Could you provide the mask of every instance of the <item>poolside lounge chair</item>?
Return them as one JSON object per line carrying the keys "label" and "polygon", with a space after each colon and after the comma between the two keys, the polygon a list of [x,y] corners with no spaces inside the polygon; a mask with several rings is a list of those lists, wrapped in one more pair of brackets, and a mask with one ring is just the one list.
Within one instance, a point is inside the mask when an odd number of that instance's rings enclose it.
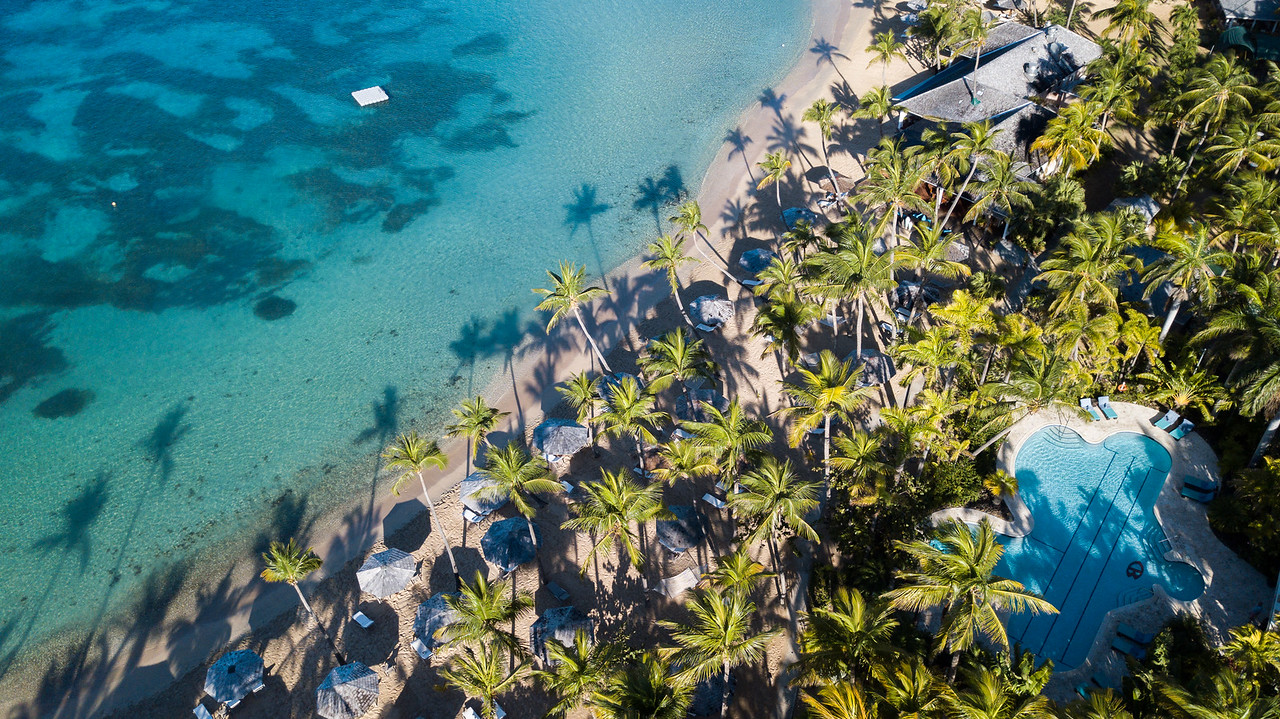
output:
{"label": "poolside lounge chair", "polygon": [[570,596],[568,592],[556,582],[552,581],[545,584],[548,591],[561,602],[566,602],[570,600]]}
{"label": "poolside lounge chair", "polygon": [[1091,684],[1088,682],[1082,682],[1077,684],[1074,689],[1076,693],[1081,699],[1088,700],[1089,698],[1089,693],[1092,688]]}
{"label": "poolside lounge chair", "polygon": [[743,286],[750,287],[755,287],[760,286],[763,282],[757,279],[747,279],[740,281]]}
{"label": "poolside lounge chair", "polygon": [[713,326],[705,324],[700,323],[694,328],[700,331],[706,333],[712,333],[718,330],[722,326],[718,324]]}
{"label": "poolside lounge chair", "polygon": [[1212,492],[1216,491],[1218,487],[1217,482],[1200,478],[1192,475],[1187,475],[1184,479],[1184,486],[1189,486],[1204,492]]}
{"label": "poolside lounge chair", "polygon": [[1098,396],[1097,405],[1107,419],[1113,420],[1118,419],[1118,414],[1111,405],[1109,400],[1109,396]]}
{"label": "poolside lounge chair", "polygon": [[242,699],[237,699],[232,701],[225,704],[225,709],[228,711],[234,709],[241,703]]}
{"label": "poolside lounge chair", "polygon": [[727,507],[727,503],[723,500],[710,493],[707,493],[702,496],[702,500],[717,509],[724,509]]}
{"label": "poolside lounge chair", "polygon": [[464,506],[462,512],[464,519],[470,523],[480,523],[485,517]]}
{"label": "poolside lounge chair", "polygon": [[1139,644],[1145,645],[1150,643],[1155,638],[1155,634],[1140,631],[1125,623],[1120,623],[1117,629],[1117,633],[1122,637],[1127,638]]}
{"label": "poolside lounge chair", "polygon": [[1195,424],[1190,420],[1184,420],[1181,425],[1180,425],[1170,433],[1171,437],[1176,440],[1180,440],[1195,429]]}
{"label": "poolside lounge chair", "polygon": [[1206,504],[1214,498],[1214,493],[1202,491],[1191,487],[1184,486],[1180,493],[1182,497]]}
{"label": "poolside lounge chair", "polygon": [[433,650],[429,647],[419,638],[414,638],[411,645],[417,655],[424,660],[430,660],[433,655]]}
{"label": "poolside lounge chair", "polygon": [[197,704],[193,711],[194,715],[199,719],[213,719],[213,716],[203,704]]}
{"label": "poolside lounge chair", "polygon": [[1094,407],[1092,399],[1086,397],[1079,400],[1080,407],[1088,412],[1093,421],[1102,421],[1104,418],[1102,414],[1098,409]]}
{"label": "poolside lounge chair", "polygon": [[1170,409],[1165,415],[1154,423],[1155,427],[1162,430],[1167,430],[1172,426],[1177,423],[1180,418],[1180,414]]}
{"label": "poolside lounge chair", "polygon": [[365,629],[368,629],[372,627],[374,623],[372,619],[371,619],[361,611],[357,611],[352,617],[355,622]]}
{"label": "poolside lounge chair", "polygon": [[1121,636],[1116,636],[1111,643],[1112,650],[1119,652],[1140,661],[1145,658],[1146,654],[1145,649],[1136,643],[1129,639]]}

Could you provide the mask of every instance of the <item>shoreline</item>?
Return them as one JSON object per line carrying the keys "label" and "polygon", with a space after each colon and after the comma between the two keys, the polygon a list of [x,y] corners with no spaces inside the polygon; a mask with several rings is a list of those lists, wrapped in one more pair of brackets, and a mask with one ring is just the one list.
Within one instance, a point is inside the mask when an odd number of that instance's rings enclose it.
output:
{"label": "shoreline", "polygon": [[[212,610],[202,622],[203,611],[174,604],[162,621],[163,628],[130,645],[127,631],[109,630],[96,641],[112,660],[96,667],[86,656],[70,657],[72,672],[62,673],[75,686],[51,706],[35,704],[40,716],[97,716],[122,709],[161,692],[226,647],[289,616],[298,609],[296,597],[290,587],[265,585],[257,579],[257,562],[239,560],[220,581]],[[834,64],[815,61],[807,49],[781,80],[771,88],[782,101],[766,109],[758,99],[742,110],[732,125],[752,140],[743,152],[723,140],[703,175],[696,196],[703,209],[710,252],[735,274],[739,243],[763,243],[749,238],[748,226],[758,226],[745,215],[757,202],[766,213],[775,210],[771,188],[757,193],[751,167],[762,157],[773,126],[786,113],[796,119],[815,98],[829,96],[831,85],[844,79]],[[506,423],[492,434],[497,444],[514,435],[524,435],[561,404],[555,384],[574,372],[599,369],[574,323],[564,323],[547,336],[528,337],[513,351],[513,358],[480,393],[492,406],[511,413]],[[310,544],[325,561],[325,568],[305,583],[304,592],[312,592],[341,573],[350,562],[364,557],[369,548],[416,518],[398,512],[400,523],[386,521],[399,504],[420,504],[417,494],[408,488],[399,497],[388,492],[388,475],[380,472],[375,494],[340,504],[318,517],[308,533],[318,540]],[[639,348],[633,344],[636,330],[670,294],[664,277],[641,266],[643,255],[636,255],[601,278],[612,294],[592,307],[585,319],[619,369],[626,369]],[[860,35],[877,6],[838,0],[811,0],[810,32],[806,48],[823,39],[860,58],[862,43],[850,41]],[[429,491],[435,502],[452,491],[465,472],[466,441],[441,441],[449,460],[449,469],[428,479]],[[0,707],[9,711],[32,706],[32,695],[50,690],[16,670],[4,683],[23,683],[22,698],[10,694]],[[709,281],[724,286],[724,276],[701,260],[681,272],[684,291]],[[751,294],[741,286],[727,290],[735,301]],[[775,214],[753,219],[772,225],[779,224]],[[804,165],[798,160],[792,172],[802,176]],[[863,71],[845,59],[841,61],[855,72]],[[846,167],[836,167],[849,176],[856,174]],[[559,258],[547,258],[548,267]]]}

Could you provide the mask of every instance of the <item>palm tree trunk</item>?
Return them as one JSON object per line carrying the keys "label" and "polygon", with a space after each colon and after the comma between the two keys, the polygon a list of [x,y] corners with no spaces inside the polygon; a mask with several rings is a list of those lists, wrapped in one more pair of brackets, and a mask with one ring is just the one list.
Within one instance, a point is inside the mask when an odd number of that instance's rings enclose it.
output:
{"label": "palm tree trunk", "polygon": [[1159,336],[1159,342],[1163,343],[1173,324],[1182,303],[1181,297],[1174,299],[1163,324]]}
{"label": "palm tree trunk", "polygon": [[827,143],[830,139],[827,135],[820,132],[822,136],[822,148],[823,156],[833,188],[833,194],[839,194],[839,189],[835,174],[833,169],[830,165],[827,147]]}
{"label": "palm tree trunk", "polygon": [[1212,118],[1207,118],[1201,137],[1196,146],[1181,176],[1173,194],[1174,198],[1178,195],[1183,184],[1197,156],[1199,151],[1207,138],[1210,124]]}
{"label": "palm tree trunk", "polygon": [[855,340],[855,349],[856,355],[855,362],[861,361],[862,353],[862,338],[865,304],[863,296],[859,294],[857,301],[856,323],[854,328]]}
{"label": "palm tree trunk", "polygon": [[682,318],[688,326],[692,327],[695,325],[689,317],[681,299],[679,290],[680,290],[678,279],[676,279],[673,272],[671,281],[672,291],[672,295],[677,305]]}
{"label": "palm tree trunk", "polygon": [[947,683],[950,685],[954,684],[957,673],[961,655],[960,651],[953,651],[951,660],[946,677]]}
{"label": "palm tree trunk", "polygon": [[1277,431],[1280,427],[1280,411],[1277,411],[1271,418],[1264,432],[1250,461],[1248,466],[1252,468],[1257,466],[1270,446]]}
{"label": "palm tree trunk", "polygon": [[722,662],[722,689],[720,717],[723,719],[726,715],[727,711],[728,695],[730,675],[730,668],[728,662]]}
{"label": "palm tree trunk", "polygon": [[776,200],[780,210],[780,212],[783,208],[780,197],[780,186],[781,176],[774,180],[775,190],[775,194]]}
{"label": "palm tree trunk", "polygon": [[992,346],[988,354],[981,377],[979,384],[979,386],[985,385],[988,374],[990,368],[997,350],[997,346]]}
{"label": "palm tree trunk", "polygon": [[701,239],[705,240],[700,232],[695,235],[694,246],[707,262],[715,267],[732,283],[738,283],[737,278],[727,271],[717,262],[713,260],[699,244],[696,240]]}
{"label": "palm tree trunk", "polygon": [[639,466],[642,479],[648,480],[643,445],[639,433],[635,434],[635,440],[637,448]]}
{"label": "palm tree trunk", "polygon": [[418,476],[422,490],[424,500],[428,508],[432,527],[439,529],[450,563],[455,581],[455,589],[459,589],[461,585],[460,574],[449,541],[447,531],[442,523],[440,523],[436,514],[434,504],[429,495],[421,471],[419,471]]}
{"label": "palm tree trunk", "polygon": [[1076,7],[1076,0],[1072,0],[1069,10],[1069,12],[1065,27],[1069,31],[1071,27],[1072,20],[1074,15],[1074,11]]}
{"label": "palm tree trunk", "polygon": [[998,433],[991,439],[970,454],[970,458],[975,458],[984,451],[1012,431],[1013,426],[1011,426]]}
{"label": "palm tree trunk", "polygon": [[599,360],[604,370],[612,375],[612,371],[592,336],[585,326],[584,322],[579,309],[575,306],[574,311],[575,318],[581,330],[586,337],[592,349]]}
{"label": "palm tree trunk", "polygon": [[830,469],[829,461],[830,455],[831,414],[824,414],[824,421],[823,452],[823,477],[826,497],[829,501],[831,494],[831,489],[829,481]]}
{"label": "palm tree trunk", "polygon": [[971,163],[971,167],[958,193],[955,195],[946,215],[942,222],[942,226],[946,225],[953,213],[961,197],[966,190],[976,170],[977,162],[976,157]]}
{"label": "palm tree trunk", "polygon": [[789,590],[786,582],[784,569],[781,556],[780,551],[771,533],[769,540],[770,546],[773,553],[775,572],[780,581],[781,587],[781,602],[784,607],[787,606],[789,599]]}
{"label": "palm tree trunk", "polygon": [[340,665],[345,664],[345,660],[339,651],[325,626],[306,599],[296,582],[290,582],[301,602],[308,614],[316,623],[321,634],[330,647],[332,652]]}

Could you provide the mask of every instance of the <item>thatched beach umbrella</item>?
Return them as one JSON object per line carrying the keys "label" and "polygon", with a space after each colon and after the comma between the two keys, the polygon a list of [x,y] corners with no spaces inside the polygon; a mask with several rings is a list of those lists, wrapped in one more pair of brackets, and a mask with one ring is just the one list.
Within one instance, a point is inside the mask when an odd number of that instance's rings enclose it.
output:
{"label": "thatched beach umbrella", "polygon": [[703,324],[714,326],[722,324],[733,318],[735,312],[733,303],[727,299],[714,296],[701,296],[689,303],[689,314],[696,321]]}
{"label": "thatched beach umbrella", "polygon": [[674,515],[674,519],[662,519],[656,521],[655,533],[660,544],[676,554],[682,553],[698,545],[703,540],[703,533],[701,523],[701,515],[694,506],[668,506],[669,511]]}
{"label": "thatched beach umbrella", "polygon": [[946,247],[945,257],[948,261],[957,262],[965,262],[971,257],[971,251],[969,246],[961,242],[954,242]]}
{"label": "thatched beach umbrella", "polygon": [[[816,184],[822,189],[828,192],[845,192],[851,190],[856,184],[853,180],[837,171],[829,171],[826,166],[815,166],[804,174],[807,180]],[[833,189],[831,174],[835,175],[837,187]]]}
{"label": "thatched beach umbrella", "polygon": [[416,612],[413,627],[414,635],[426,645],[429,649],[433,650],[442,644],[437,634],[441,630],[458,619],[458,613],[448,605],[448,598],[453,595],[445,593],[438,593],[421,603]]}
{"label": "thatched beach umbrella", "polygon": [[720,393],[712,389],[698,389],[678,396],[675,403],[675,414],[678,419],[696,422],[707,422],[706,407],[710,406],[722,412],[728,411],[731,402]]}
{"label": "thatched beach umbrella", "polygon": [[263,659],[254,652],[247,650],[239,650],[226,653],[210,666],[206,674],[205,693],[219,703],[228,703],[238,701],[248,695],[262,680],[264,669]]}
{"label": "thatched beach umbrella", "polygon": [[380,598],[385,598],[405,589],[417,574],[417,562],[411,555],[399,549],[391,548],[371,555],[357,571],[357,580],[362,591]]}
{"label": "thatched beach umbrella", "polygon": [[[485,559],[506,572],[514,571],[518,566],[533,560],[536,555],[536,548],[529,533],[529,525],[524,517],[514,517],[493,523],[486,532],[481,541],[481,547]],[[534,535],[541,539],[539,529],[534,524]]]}
{"label": "thatched beach umbrella", "polygon": [[483,517],[504,506],[508,501],[508,497],[504,495],[492,496],[484,496],[480,494],[484,488],[498,486],[494,481],[478,473],[473,473],[462,480],[459,486],[460,497],[463,505],[474,513]]}
{"label": "thatched beach umbrella", "polygon": [[862,372],[860,378],[861,386],[873,386],[884,385],[896,372],[895,364],[889,356],[874,350],[864,350],[862,358]]}
{"label": "thatched beach umbrella", "polygon": [[546,640],[554,639],[567,647],[574,646],[576,631],[583,630],[594,643],[594,628],[592,620],[574,606],[547,609],[530,627],[530,645],[534,654],[545,662],[549,661],[546,651]]}
{"label": "thatched beach umbrella", "polygon": [[317,690],[316,694],[317,714],[328,719],[355,719],[366,713],[377,703],[379,692],[379,678],[376,672],[360,662],[352,662],[333,669],[326,677]]}
{"label": "thatched beach umbrella", "polygon": [[533,434],[533,445],[543,455],[553,457],[571,456],[585,447],[590,443],[590,434],[587,428],[577,422],[561,419],[548,419],[535,428]]}
{"label": "thatched beach umbrella", "polygon": [[753,276],[757,275],[767,269],[778,256],[771,251],[766,249],[757,248],[744,252],[739,260],[739,266]]}
{"label": "thatched beach umbrella", "polygon": [[813,226],[819,219],[817,214],[806,208],[793,207],[783,210],[782,215],[783,220],[789,230],[794,230],[799,221],[804,221]]}

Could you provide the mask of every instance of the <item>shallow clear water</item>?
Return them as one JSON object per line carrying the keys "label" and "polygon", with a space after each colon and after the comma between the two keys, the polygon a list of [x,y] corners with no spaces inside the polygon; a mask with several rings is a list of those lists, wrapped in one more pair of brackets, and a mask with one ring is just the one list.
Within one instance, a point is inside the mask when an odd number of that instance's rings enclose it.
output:
{"label": "shallow clear water", "polygon": [[1051,425],[1036,432],[1020,447],[1014,464],[1020,494],[1035,519],[1032,533],[1025,538],[1000,538],[1006,549],[995,573],[1018,580],[1060,609],[1058,615],[1014,615],[1008,622],[1010,640],[1065,669],[1077,666],[1087,657],[1106,612],[1151,596],[1151,586],[1161,584],[1175,599],[1192,600],[1204,592],[1203,578],[1191,565],[1164,561],[1164,534],[1151,511],[1172,466],[1168,452],[1155,441],[1138,433],[1122,432],[1108,436],[1101,444],[1090,444],[1071,429]]}
{"label": "shallow clear water", "polygon": [[[377,450],[400,428],[433,426],[461,395],[481,389],[536,320],[530,313],[544,269],[563,257],[585,262],[594,274],[613,268],[651,239],[662,201],[695,187],[734,118],[801,55],[810,24],[806,0],[607,0],[294,2],[46,1],[0,13],[0,464],[0,672],[16,652],[73,625],[88,626],[146,590],[164,598],[182,560],[232,537],[285,535],[299,530],[318,509],[369,490]],[[377,83],[387,88],[391,102],[359,109],[348,93]]]}

